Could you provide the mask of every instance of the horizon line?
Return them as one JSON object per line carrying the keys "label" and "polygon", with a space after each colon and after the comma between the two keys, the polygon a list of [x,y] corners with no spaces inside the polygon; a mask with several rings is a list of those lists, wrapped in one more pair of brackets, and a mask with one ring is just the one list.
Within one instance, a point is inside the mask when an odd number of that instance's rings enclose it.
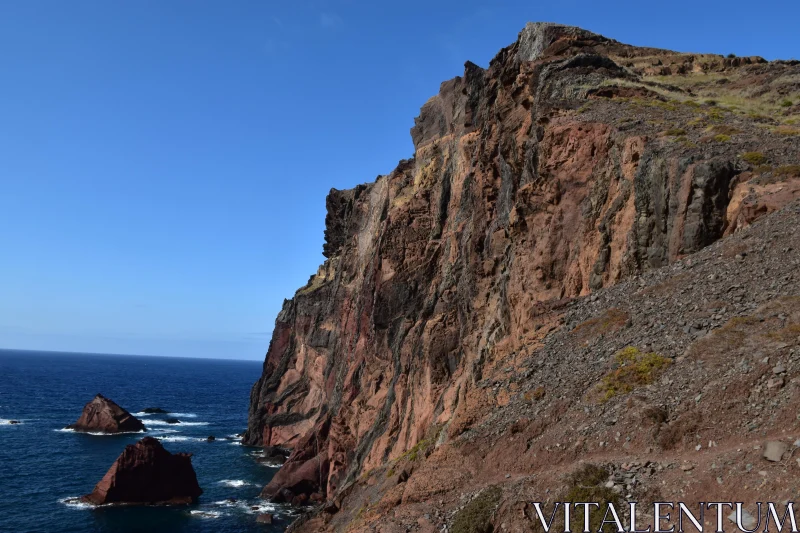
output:
{"label": "horizon line", "polygon": [[24,348],[8,348],[0,347],[0,352],[8,351],[44,353],[49,354],[77,355],[100,356],[137,357],[162,358],[193,359],[209,360],[232,361],[260,362],[262,359],[245,359],[234,357],[229,358],[213,357],[200,357],[173,355],[137,354],[110,353],[104,352],[82,352],[55,350],[47,350]]}

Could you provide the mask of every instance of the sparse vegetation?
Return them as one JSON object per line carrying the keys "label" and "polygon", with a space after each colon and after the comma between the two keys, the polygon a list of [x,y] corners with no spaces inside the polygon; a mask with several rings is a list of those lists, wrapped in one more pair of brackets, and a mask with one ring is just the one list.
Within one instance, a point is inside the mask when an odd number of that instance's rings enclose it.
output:
{"label": "sparse vegetation", "polygon": [[766,335],[770,338],[782,342],[791,342],[799,337],[800,337],[800,323],[791,323],[778,330],[770,332]]}
{"label": "sparse vegetation", "polygon": [[739,134],[743,132],[737,128],[727,124],[719,124],[711,126],[710,131],[716,134],[731,135]]}
{"label": "sparse vegetation", "polygon": [[800,177],[800,165],[796,164],[790,165],[784,165],[777,168],[773,171],[773,174],[778,177]]}
{"label": "sparse vegetation", "polygon": [[773,167],[770,165],[759,165],[755,167],[754,166],[753,172],[757,174],[765,174],[773,171]]}
{"label": "sparse vegetation", "polygon": [[741,159],[752,165],[757,165],[755,166],[763,165],[767,160],[766,156],[760,152],[746,152],[741,155]]}
{"label": "sparse vegetation", "polygon": [[800,129],[788,126],[783,125],[776,127],[773,131],[778,134],[781,135],[793,136],[800,135]]}
{"label": "sparse vegetation", "polygon": [[626,325],[630,317],[627,312],[617,308],[609,308],[600,315],[584,322],[576,326],[573,333],[578,339],[584,341],[606,333],[618,331]]}
{"label": "sparse vegetation", "polygon": [[667,136],[671,136],[676,137],[686,135],[686,130],[681,128],[671,128],[665,132],[666,137]]}
{"label": "sparse vegetation", "polygon": [[[495,485],[484,490],[463,507],[454,517],[451,529],[451,533],[489,533],[493,532],[492,517],[494,512],[500,500],[502,492],[500,488]],[[595,501],[593,500],[580,500],[583,501]]]}
{"label": "sparse vegetation", "polygon": [[636,347],[629,346],[618,352],[615,356],[615,361],[618,366],[615,370],[603,378],[600,385],[601,400],[606,401],[620,394],[627,394],[637,387],[643,386],[652,383],[657,375],[671,363],[670,359],[655,352],[643,353]]}
{"label": "sparse vegetation", "polygon": [[[567,491],[562,501],[567,502],[594,502],[599,503],[601,509],[605,509],[610,502],[619,509],[619,496],[610,488],[604,486],[609,476],[608,472],[602,467],[592,464],[586,464],[577,470],[569,477]],[[583,531],[583,518],[582,513],[574,513],[571,517],[572,531]],[[602,513],[592,513],[590,520],[590,531],[599,531],[603,518]]]}
{"label": "sparse vegetation", "polygon": [[731,136],[730,135],[722,134],[718,134],[713,137],[714,141],[719,142],[727,142],[731,140]]}
{"label": "sparse vegetation", "polygon": [[543,399],[546,393],[544,386],[539,386],[532,390],[525,393],[524,397],[527,402],[537,401]]}

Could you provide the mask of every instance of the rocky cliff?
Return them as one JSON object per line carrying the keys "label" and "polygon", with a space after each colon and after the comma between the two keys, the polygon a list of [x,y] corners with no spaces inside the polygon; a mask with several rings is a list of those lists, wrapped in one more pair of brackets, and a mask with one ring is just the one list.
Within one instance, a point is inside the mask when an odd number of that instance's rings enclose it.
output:
{"label": "rocky cliff", "polygon": [[[564,311],[582,297],[648,272],[657,272],[780,209],[800,194],[800,64],[677,52],[629,46],[577,28],[541,23],[526,25],[515,43],[501,50],[486,69],[467,62],[464,75],[443,83],[439,93],[424,105],[411,131],[416,153],[388,175],[346,191],[332,190],[328,197],[323,265],[279,312],[261,377],[253,388],[245,444],[291,448],[292,454],[262,496],[295,503],[325,502],[331,529],[351,527],[379,502],[395,502],[374,512],[382,520],[391,508],[447,494],[440,505],[457,505],[465,474],[477,431],[509,409],[526,421],[513,432],[502,424],[483,436],[502,448],[533,424],[540,436],[548,422],[575,408],[575,425],[587,409],[611,409],[636,387],[598,391],[609,359],[604,350],[592,351],[599,333],[625,331],[635,320],[623,302],[583,329],[579,361],[547,347],[558,335],[572,329]],[[640,347],[658,348],[666,359],[683,354],[689,340],[670,343],[656,334]],[[439,456],[438,468],[419,478],[417,462]],[[686,318],[688,338],[713,328]],[[491,481],[472,472],[472,488]],[[383,472],[392,484],[374,481],[375,472]],[[449,520],[444,514],[426,518],[430,524]],[[557,368],[559,373],[535,374],[538,368]],[[540,457],[525,468],[544,468]]]}

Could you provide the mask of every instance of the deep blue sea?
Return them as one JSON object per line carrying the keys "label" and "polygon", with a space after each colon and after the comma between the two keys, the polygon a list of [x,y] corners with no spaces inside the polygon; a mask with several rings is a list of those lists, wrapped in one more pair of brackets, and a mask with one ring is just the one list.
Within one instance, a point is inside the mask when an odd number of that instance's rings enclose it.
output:
{"label": "deep blue sea", "polygon": [[[261,489],[276,471],[253,460],[260,450],[241,446],[238,440],[222,440],[245,431],[250,388],[261,372],[260,362],[199,359],[55,353],[0,350],[0,532],[215,532],[276,532],[284,530],[292,518],[289,510],[256,499]],[[112,436],[81,434],[62,429],[77,420],[84,405],[100,392],[136,415],[148,407],[161,407],[183,422],[177,426],[164,423],[164,415],[141,416],[151,435],[160,439],[169,452],[190,451],[198,480],[204,492],[197,505],[190,507],[93,507],[67,503],[70,498],[89,493],[128,444],[138,441],[144,434]],[[258,512],[277,513],[278,522],[271,526],[255,523]],[[214,443],[205,441],[210,434],[218,438]],[[9,425],[9,420],[21,420],[21,425]]]}

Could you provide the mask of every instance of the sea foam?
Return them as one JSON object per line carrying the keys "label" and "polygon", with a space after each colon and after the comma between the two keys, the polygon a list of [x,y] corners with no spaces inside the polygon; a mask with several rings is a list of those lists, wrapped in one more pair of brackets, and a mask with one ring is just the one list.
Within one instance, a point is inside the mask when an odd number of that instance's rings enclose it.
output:
{"label": "sea foam", "polygon": [[57,500],[58,502],[69,507],[73,509],[80,510],[92,509],[96,507],[95,505],[82,501],[80,497],[68,497]]}
{"label": "sea foam", "polygon": [[247,486],[251,486],[255,484],[242,480],[222,480],[217,483],[230,487],[237,488]]}
{"label": "sea foam", "polygon": [[123,435],[138,434],[145,433],[145,431],[131,431],[114,433],[96,432],[90,432],[78,431],[74,429],[70,428],[63,428],[52,430],[57,432],[72,433],[83,434],[95,436],[106,436],[111,437]]}

